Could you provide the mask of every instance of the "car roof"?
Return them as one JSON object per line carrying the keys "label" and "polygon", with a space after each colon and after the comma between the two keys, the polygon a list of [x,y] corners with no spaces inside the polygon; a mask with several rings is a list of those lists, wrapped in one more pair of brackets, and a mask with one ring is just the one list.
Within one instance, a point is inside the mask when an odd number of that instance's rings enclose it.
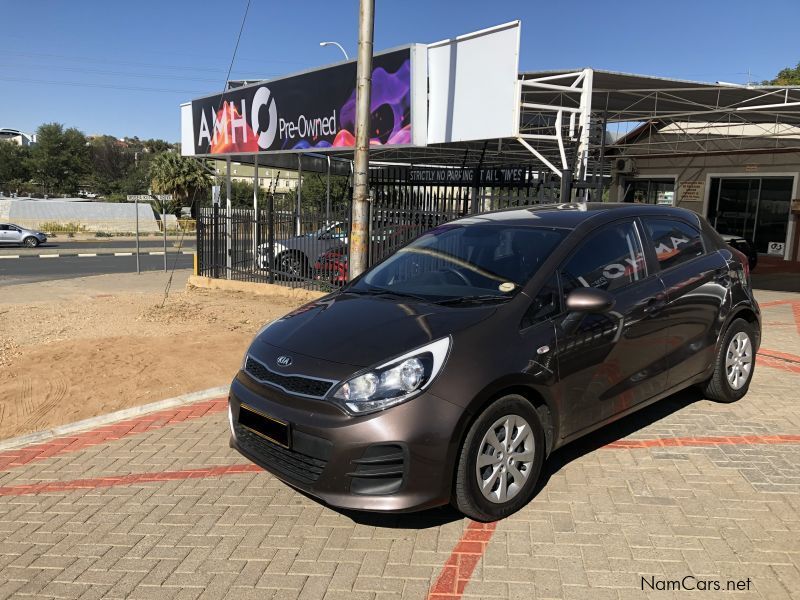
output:
{"label": "car roof", "polygon": [[586,203],[548,204],[510,208],[464,217],[453,222],[465,225],[483,223],[501,223],[507,225],[522,225],[573,229],[590,220],[604,221],[633,216],[671,216],[695,222],[700,218],[696,213],[685,209],[668,206],[631,203],[588,202]]}

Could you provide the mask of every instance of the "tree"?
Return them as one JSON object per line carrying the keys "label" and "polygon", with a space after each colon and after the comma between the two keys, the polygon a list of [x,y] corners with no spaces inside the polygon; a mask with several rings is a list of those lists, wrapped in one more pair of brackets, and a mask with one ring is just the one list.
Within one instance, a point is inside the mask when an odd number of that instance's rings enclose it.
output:
{"label": "tree", "polygon": [[111,136],[106,136],[95,137],[90,143],[91,171],[91,178],[93,190],[103,195],[118,194],[122,192],[123,183],[135,165],[135,155],[129,151],[124,143]]}
{"label": "tree", "polygon": [[0,141],[0,190],[6,191],[10,193],[17,191],[20,185],[26,182],[30,179],[29,159],[30,155],[29,148],[5,141]]}
{"label": "tree", "polygon": [[37,142],[32,148],[29,163],[33,178],[41,185],[43,193],[48,194],[56,192],[74,193],[78,191],[82,178],[89,173],[89,153],[85,136],[75,128],[64,129],[63,125],[59,123],[42,124],[37,131]]}
{"label": "tree", "polygon": [[173,152],[165,152],[155,156],[150,163],[149,170],[152,191],[156,194],[170,194],[174,197],[171,205],[159,209],[167,208],[166,212],[178,214],[182,206],[192,205],[198,194],[208,190],[211,184],[211,177],[201,164],[191,158],[185,157]]}
{"label": "tree", "polygon": [[762,82],[767,85],[787,86],[800,85],[800,61],[793,69],[788,67],[781,70],[774,79]]}
{"label": "tree", "polygon": [[[326,197],[327,191],[325,174],[316,173],[305,173],[300,186],[302,208],[317,211],[324,211],[326,207]],[[346,209],[352,194],[348,177],[331,175],[330,186],[331,209],[334,211]],[[293,208],[296,203],[297,191],[293,190],[288,196]]]}

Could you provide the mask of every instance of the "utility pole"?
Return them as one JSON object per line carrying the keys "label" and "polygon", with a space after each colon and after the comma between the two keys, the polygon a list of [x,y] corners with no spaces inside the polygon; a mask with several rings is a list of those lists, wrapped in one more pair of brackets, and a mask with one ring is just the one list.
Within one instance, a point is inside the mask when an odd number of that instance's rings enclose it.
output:
{"label": "utility pole", "polygon": [[351,228],[349,240],[350,245],[349,258],[349,276],[350,280],[361,274],[368,267],[369,223],[370,218],[368,181],[369,161],[369,132],[374,19],[374,0],[360,0],[357,70],[356,136],[354,158],[354,181]]}

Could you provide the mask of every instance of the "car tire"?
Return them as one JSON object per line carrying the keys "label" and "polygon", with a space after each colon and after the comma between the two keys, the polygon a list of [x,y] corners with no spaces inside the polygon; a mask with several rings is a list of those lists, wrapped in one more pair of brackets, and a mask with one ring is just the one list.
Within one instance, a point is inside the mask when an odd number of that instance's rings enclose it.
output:
{"label": "car tire", "polygon": [[34,248],[38,246],[40,241],[36,238],[32,236],[29,236],[25,238],[24,237],[23,244],[25,247]]}
{"label": "car tire", "polygon": [[276,258],[276,270],[281,278],[288,280],[293,280],[307,278],[309,277],[309,269],[308,262],[305,256],[302,252],[295,252],[289,251],[279,254]]}
{"label": "car tire", "polygon": [[706,398],[725,403],[735,402],[744,396],[748,391],[755,367],[755,330],[751,324],[742,319],[736,319],[729,326],[723,335],[715,357],[713,375],[701,387]]}
{"label": "car tire", "polygon": [[[479,415],[468,431],[462,446],[457,465],[453,503],[458,510],[468,517],[477,521],[488,522],[504,518],[520,509],[530,501],[534,493],[541,471],[545,455],[544,433],[536,410],[526,398],[516,394],[509,394],[495,401]],[[506,441],[509,436],[513,442],[510,455]]]}

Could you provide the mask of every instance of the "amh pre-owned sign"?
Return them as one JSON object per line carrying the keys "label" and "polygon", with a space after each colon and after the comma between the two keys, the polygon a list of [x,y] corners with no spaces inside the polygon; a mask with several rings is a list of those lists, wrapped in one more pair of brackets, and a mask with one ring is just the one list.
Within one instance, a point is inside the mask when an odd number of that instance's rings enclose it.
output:
{"label": "amh pre-owned sign", "polygon": [[[207,97],[191,102],[194,154],[224,154],[266,151],[336,148],[346,149],[354,147],[356,90],[356,63],[351,62],[291,77],[228,90],[224,94]],[[371,145],[406,145],[412,143],[411,99],[411,48],[375,55],[373,62],[370,132]]]}

